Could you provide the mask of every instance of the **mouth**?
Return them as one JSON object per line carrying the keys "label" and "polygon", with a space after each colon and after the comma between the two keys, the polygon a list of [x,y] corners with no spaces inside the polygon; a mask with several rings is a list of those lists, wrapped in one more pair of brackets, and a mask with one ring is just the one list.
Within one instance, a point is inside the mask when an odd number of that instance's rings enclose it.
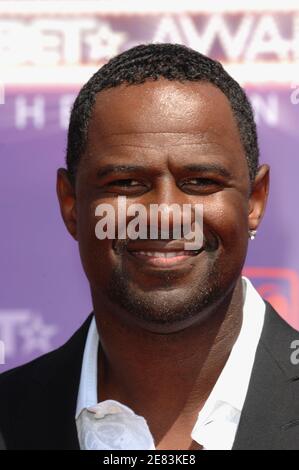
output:
{"label": "mouth", "polygon": [[127,246],[127,250],[128,254],[144,266],[160,268],[172,268],[185,263],[193,259],[203,251],[203,248],[196,250],[185,250],[182,243],[180,242],[173,241],[165,243],[156,241],[151,243],[132,243]]}
{"label": "mouth", "polygon": [[147,251],[134,251],[129,254],[141,260],[145,263],[152,266],[159,267],[171,267],[186,261],[187,260],[198,255],[200,251],[195,251],[165,252],[159,251],[153,252]]}

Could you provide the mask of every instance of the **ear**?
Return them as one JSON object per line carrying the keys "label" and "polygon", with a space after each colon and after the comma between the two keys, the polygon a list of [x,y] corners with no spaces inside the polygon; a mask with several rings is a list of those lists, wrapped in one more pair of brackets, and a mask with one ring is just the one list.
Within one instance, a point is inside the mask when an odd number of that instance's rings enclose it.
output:
{"label": "ear", "polygon": [[66,227],[68,231],[75,240],[77,240],[77,228],[76,205],[75,188],[72,182],[69,174],[67,170],[63,168],[59,168],[57,171],[57,178],[56,189],[60,207],[61,214]]}
{"label": "ear", "polygon": [[249,201],[249,205],[248,226],[250,230],[257,230],[260,223],[262,219],[266,206],[269,190],[269,177],[270,169],[268,165],[264,164],[259,167],[255,178],[253,182],[250,196]]}

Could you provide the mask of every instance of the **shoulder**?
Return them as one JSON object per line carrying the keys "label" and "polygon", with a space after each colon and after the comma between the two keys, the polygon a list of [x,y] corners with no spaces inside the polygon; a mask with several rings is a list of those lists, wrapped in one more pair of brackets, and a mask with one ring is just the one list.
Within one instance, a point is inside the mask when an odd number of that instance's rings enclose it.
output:
{"label": "shoulder", "polygon": [[[82,361],[86,339],[92,315],[90,315],[84,323],[64,345],[28,363],[5,372],[0,375],[0,431],[3,435],[5,442],[10,449],[19,448],[45,448],[49,445],[58,446],[63,442],[66,423],[70,422],[75,407],[81,371]],[[62,421],[56,430],[58,420]]]}
{"label": "shoulder", "polygon": [[0,413],[6,408],[7,404],[17,400],[21,397],[24,397],[29,394],[36,388],[38,384],[46,386],[54,377],[58,380],[65,374],[67,370],[75,370],[75,368],[80,370],[86,337],[92,316],[91,314],[80,328],[76,331],[68,341],[60,347],[25,364],[12,369],[0,374]]}
{"label": "shoulder", "polygon": [[56,362],[59,361],[59,357],[62,352],[63,355],[63,345],[55,350],[41,356],[23,365],[14,368],[0,374],[0,398],[5,392],[14,393],[20,393],[22,384],[26,385],[29,381],[35,377],[37,372],[41,370],[47,370],[52,369]]}

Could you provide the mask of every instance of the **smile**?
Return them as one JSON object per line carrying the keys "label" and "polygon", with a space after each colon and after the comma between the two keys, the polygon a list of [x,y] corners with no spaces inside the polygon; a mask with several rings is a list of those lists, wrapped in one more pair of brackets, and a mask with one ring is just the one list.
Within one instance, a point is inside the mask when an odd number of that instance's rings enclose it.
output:
{"label": "smile", "polygon": [[194,250],[186,251],[188,250],[176,251],[145,251],[142,250],[138,251],[130,251],[129,254],[136,258],[145,264],[149,266],[165,268],[174,267],[185,262],[198,255],[201,250]]}

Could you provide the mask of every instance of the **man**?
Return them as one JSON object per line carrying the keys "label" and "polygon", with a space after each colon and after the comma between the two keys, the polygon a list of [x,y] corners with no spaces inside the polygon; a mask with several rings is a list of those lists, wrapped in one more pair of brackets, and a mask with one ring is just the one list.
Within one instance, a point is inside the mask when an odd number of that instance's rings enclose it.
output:
{"label": "man", "polygon": [[[7,449],[299,449],[299,368],[291,359],[291,344],[299,335],[283,321],[268,303],[264,302],[247,279],[241,277],[249,238],[254,238],[264,212],[268,192],[269,166],[258,164],[258,144],[252,110],[244,91],[224,70],[220,64],[184,46],[167,44],[139,45],[114,58],[97,72],[81,90],[74,104],[68,134],[67,169],[58,169],[57,190],[62,216],[67,229],[78,243],[83,266],[90,285],[94,311],[82,326],[64,346],[26,365],[3,374],[0,379],[0,426]],[[158,238],[99,238],[95,235],[96,209],[99,204],[109,204],[115,211],[120,195],[147,208],[152,204],[177,205],[203,205],[203,246],[196,251],[185,250],[184,239],[163,239],[160,225]],[[170,224],[174,232],[174,220],[170,215]]]}

